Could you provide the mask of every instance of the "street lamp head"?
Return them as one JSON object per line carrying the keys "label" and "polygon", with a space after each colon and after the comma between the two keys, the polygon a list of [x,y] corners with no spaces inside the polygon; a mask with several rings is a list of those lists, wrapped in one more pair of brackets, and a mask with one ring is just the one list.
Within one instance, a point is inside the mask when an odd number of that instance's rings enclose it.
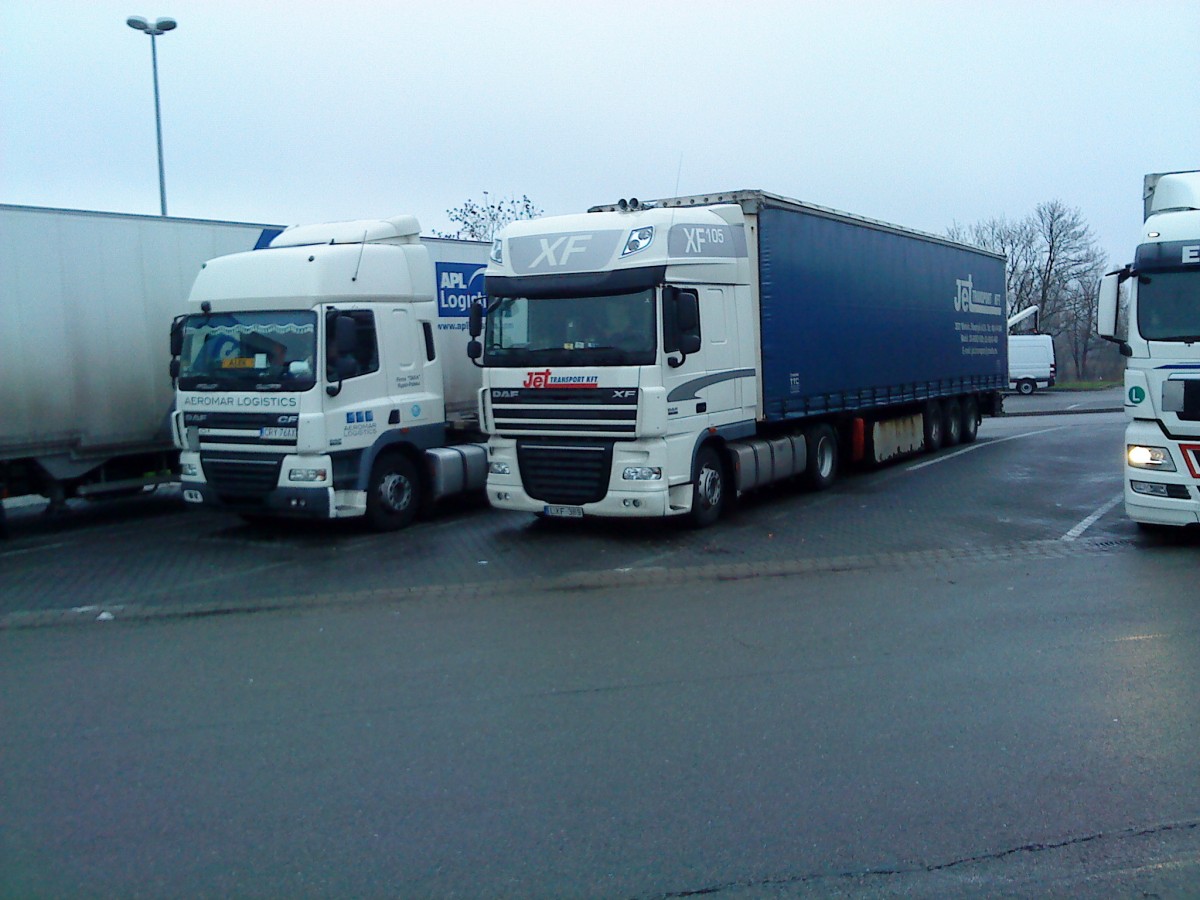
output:
{"label": "street lamp head", "polygon": [[159,18],[152,25],[146,18],[139,16],[130,16],[126,24],[130,27],[143,32],[152,36],[160,35],[177,27],[177,21],[167,17]]}

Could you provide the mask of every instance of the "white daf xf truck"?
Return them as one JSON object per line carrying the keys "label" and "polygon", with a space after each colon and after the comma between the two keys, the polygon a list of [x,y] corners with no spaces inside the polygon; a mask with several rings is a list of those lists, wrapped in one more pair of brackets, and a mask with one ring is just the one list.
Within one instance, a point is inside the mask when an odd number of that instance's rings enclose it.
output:
{"label": "white daf xf truck", "polygon": [[819,490],[834,482],[840,460],[879,461],[974,439],[981,414],[999,414],[1008,380],[1003,256],[933,236],[760,191],[739,191],[596,207],[588,213],[517,222],[506,227],[494,245],[486,278],[488,321],[473,315],[471,354],[484,363],[482,406],[489,453],[488,498],[493,506],[553,517],[689,517],[697,527],[713,523],[735,495],[798,477]]}
{"label": "white daf xf truck", "polygon": [[466,357],[468,307],[482,300],[487,243],[421,237],[417,219],[404,215],[390,219],[289,227],[264,249],[209,260],[194,282],[187,314],[172,327],[172,372],[178,385],[173,434],[179,447],[183,498],[191,504],[229,509],[249,519],[270,517],[335,518],[365,516],[376,530],[402,529],[438,498],[483,487],[487,465],[476,416],[480,376]]}
{"label": "white daf xf truck", "polygon": [[1141,526],[1179,526],[1200,524],[1200,170],[1145,175],[1143,193],[1143,225],[1132,264],[1106,275],[1101,283],[1097,320],[1098,334],[1117,343],[1126,360],[1124,406],[1129,421],[1125,432],[1124,489],[1126,513]]}

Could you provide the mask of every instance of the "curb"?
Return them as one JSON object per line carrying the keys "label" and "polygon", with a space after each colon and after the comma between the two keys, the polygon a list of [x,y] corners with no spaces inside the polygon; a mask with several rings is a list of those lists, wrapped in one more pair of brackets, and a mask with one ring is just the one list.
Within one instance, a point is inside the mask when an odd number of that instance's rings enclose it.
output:
{"label": "curb", "polygon": [[1004,411],[1002,418],[1032,416],[1069,415],[1107,413],[1117,413],[1124,412],[1124,407],[1105,407],[1101,408],[1058,410],[1035,410],[1016,412]]}

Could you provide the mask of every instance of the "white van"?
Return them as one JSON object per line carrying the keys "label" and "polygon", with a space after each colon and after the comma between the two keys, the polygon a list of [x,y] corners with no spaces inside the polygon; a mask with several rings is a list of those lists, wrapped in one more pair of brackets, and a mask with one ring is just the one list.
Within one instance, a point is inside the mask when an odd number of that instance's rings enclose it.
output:
{"label": "white van", "polygon": [[1051,387],[1055,384],[1056,372],[1055,352],[1052,337],[1048,335],[1038,334],[1026,334],[1024,335],[1009,335],[1008,340],[1009,378],[1010,387],[1025,395],[1031,394],[1039,387]]}

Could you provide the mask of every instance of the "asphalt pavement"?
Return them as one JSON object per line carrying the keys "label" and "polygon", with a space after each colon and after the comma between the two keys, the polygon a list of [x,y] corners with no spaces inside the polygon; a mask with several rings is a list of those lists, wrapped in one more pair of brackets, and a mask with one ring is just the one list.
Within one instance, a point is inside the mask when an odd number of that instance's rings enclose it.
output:
{"label": "asphalt pavement", "polygon": [[1200,711],[1191,688],[1200,678],[1194,536],[1142,536],[1120,509],[1123,414],[1081,414],[1080,402],[1120,404],[1119,388],[1108,399],[1053,392],[1015,400],[1031,412],[986,420],[977,442],[845,477],[822,494],[786,488],[747,498],[731,518],[701,533],[652,523],[549,523],[462,503],[397,535],[375,535],[345,523],[268,529],[150,496],[48,522],[34,512],[0,552],[0,759],[0,897],[906,897],[1189,897],[1200,880]]}

